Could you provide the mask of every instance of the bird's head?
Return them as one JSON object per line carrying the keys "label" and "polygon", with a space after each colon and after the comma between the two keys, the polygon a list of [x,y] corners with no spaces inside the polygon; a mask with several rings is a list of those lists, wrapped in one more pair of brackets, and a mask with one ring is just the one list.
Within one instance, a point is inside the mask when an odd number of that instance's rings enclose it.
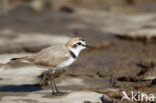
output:
{"label": "bird's head", "polygon": [[78,56],[78,55],[80,52],[82,50],[86,48],[91,48],[91,46],[87,45],[85,41],[81,38],[79,37],[75,37],[77,38],[73,38],[67,42],[66,46],[73,52]]}

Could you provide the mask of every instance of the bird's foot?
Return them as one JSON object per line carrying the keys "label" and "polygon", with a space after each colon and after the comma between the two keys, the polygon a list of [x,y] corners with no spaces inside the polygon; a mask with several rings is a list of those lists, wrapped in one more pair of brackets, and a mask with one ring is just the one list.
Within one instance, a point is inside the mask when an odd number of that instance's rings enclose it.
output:
{"label": "bird's foot", "polygon": [[57,96],[61,96],[66,94],[68,92],[63,92],[56,90],[56,92],[53,92],[52,95]]}

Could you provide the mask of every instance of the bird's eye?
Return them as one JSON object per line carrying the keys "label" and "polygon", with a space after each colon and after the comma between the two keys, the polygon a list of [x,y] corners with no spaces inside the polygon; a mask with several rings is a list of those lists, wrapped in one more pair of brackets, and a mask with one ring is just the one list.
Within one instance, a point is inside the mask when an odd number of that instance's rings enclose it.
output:
{"label": "bird's eye", "polygon": [[82,39],[80,40],[84,42],[84,40]]}
{"label": "bird's eye", "polygon": [[79,42],[76,44],[80,45],[83,43]]}

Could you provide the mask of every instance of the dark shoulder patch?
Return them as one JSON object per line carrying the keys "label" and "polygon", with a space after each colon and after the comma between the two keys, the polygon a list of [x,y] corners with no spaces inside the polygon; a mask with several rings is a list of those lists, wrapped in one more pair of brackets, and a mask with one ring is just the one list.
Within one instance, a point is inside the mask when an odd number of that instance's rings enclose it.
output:
{"label": "dark shoulder patch", "polygon": [[71,55],[74,59],[77,57],[70,49],[69,51]]}

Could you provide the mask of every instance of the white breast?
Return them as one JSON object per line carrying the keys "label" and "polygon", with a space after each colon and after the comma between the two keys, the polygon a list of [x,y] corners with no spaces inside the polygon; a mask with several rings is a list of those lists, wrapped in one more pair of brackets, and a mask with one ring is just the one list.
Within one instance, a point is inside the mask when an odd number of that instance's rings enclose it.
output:
{"label": "white breast", "polygon": [[72,64],[76,59],[70,58],[69,59],[63,62],[56,67],[61,68],[63,68],[68,66]]}

